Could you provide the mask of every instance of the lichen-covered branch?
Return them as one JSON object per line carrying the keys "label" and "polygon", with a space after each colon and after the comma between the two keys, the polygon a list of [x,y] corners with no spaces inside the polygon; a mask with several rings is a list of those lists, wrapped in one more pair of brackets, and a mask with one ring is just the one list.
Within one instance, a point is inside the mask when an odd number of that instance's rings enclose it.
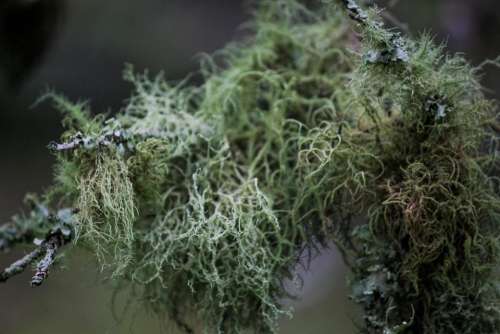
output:
{"label": "lichen-covered branch", "polygon": [[[496,104],[484,98],[477,71],[459,56],[447,55],[425,35],[414,41],[383,25],[375,8],[364,10],[352,0],[341,1],[343,12],[331,5],[319,3],[310,8],[294,0],[263,0],[253,22],[255,36],[202,63],[203,84],[199,87],[168,84],[161,75],[153,78],[126,70],[124,77],[136,87],[125,108],[107,121],[103,115],[92,116],[86,103],[73,103],[54,93],[47,94],[65,114],[66,134],[50,147],[57,159],[54,184],[44,196],[45,205],[25,219],[14,220],[17,229],[0,228],[0,244],[5,249],[40,237],[37,250],[8,270],[7,278],[41,257],[32,284],[37,285],[45,278],[61,247],[71,240],[94,251],[103,270],[122,284],[138,287],[140,301],[157,313],[166,315],[187,333],[195,322],[206,332],[231,333],[276,333],[277,318],[289,312],[281,301],[289,295],[284,283],[293,276],[304,251],[315,252],[334,240],[352,271],[352,298],[363,307],[364,334],[404,334],[495,333],[500,326],[499,292],[494,279],[500,252],[500,204],[497,180],[491,171],[498,171]],[[52,216],[45,208],[69,207]]]}
{"label": "lichen-covered branch", "polygon": [[364,28],[366,45],[372,48],[367,50],[364,56],[365,62],[376,64],[376,63],[387,64],[393,63],[408,62],[409,57],[406,43],[399,33],[393,30],[389,30],[385,28],[383,23],[374,13],[371,18],[366,11],[359,6],[355,0],[341,0],[350,18]]}
{"label": "lichen-covered branch", "polygon": [[[6,247],[2,250],[8,250],[16,244],[20,243],[27,244],[35,244],[36,248],[22,258],[16,261],[6,268],[0,274],[0,282],[5,282],[12,277],[21,273],[29,266],[42,257],[42,259],[37,263],[36,272],[31,281],[31,286],[37,286],[41,285],[47,276],[50,268],[54,262],[59,249],[73,239],[74,235],[74,230],[72,218],[72,210],[68,209],[62,209],[58,211],[56,215],[50,214],[47,208],[41,204],[36,203],[37,208],[32,211],[29,219],[23,219],[16,217],[14,223],[2,227],[3,232],[1,240]],[[39,234],[48,229],[46,236],[42,239],[37,239],[35,236]]]}
{"label": "lichen-covered branch", "polygon": [[366,26],[371,24],[373,21],[369,20],[368,14],[353,0],[342,0],[342,2],[346,9],[348,13],[350,18],[359,23]]}
{"label": "lichen-covered branch", "polygon": [[42,255],[43,251],[40,247],[35,249],[28,254],[22,258],[16,261],[3,270],[0,274],[0,282],[5,282],[9,279],[21,273],[30,265],[35,261]]}
{"label": "lichen-covered branch", "polygon": [[13,217],[13,221],[4,225],[0,226],[0,251],[8,251],[16,245],[30,243],[41,230],[43,230],[43,226],[49,215],[48,209],[44,206],[39,204],[35,198],[31,196],[27,196],[27,202],[31,210],[28,217],[18,216]]}
{"label": "lichen-covered branch", "polygon": [[37,265],[35,274],[32,278],[31,283],[32,286],[40,286],[47,277],[49,272],[50,267],[52,266],[56,258],[57,253],[60,247],[70,240],[70,235],[63,235],[61,231],[56,233],[52,233],[46,240],[41,241],[39,246],[41,250],[46,253],[42,259],[41,259]]}
{"label": "lichen-covered branch", "polygon": [[126,134],[119,130],[116,130],[100,135],[96,138],[90,137],[86,137],[81,133],[77,133],[71,137],[69,141],[62,143],[51,142],[48,146],[50,150],[58,152],[68,151],[75,150],[79,148],[83,148],[88,150],[106,146],[115,145],[120,146],[122,150],[126,150],[125,149],[127,138]]}

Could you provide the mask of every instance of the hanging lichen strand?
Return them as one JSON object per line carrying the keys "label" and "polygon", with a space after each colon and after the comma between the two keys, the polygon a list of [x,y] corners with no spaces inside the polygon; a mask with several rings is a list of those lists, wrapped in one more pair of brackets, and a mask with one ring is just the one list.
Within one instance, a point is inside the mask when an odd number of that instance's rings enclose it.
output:
{"label": "hanging lichen strand", "polygon": [[364,332],[386,334],[497,333],[500,326],[500,302],[495,273],[498,262],[500,205],[498,187],[498,127],[493,103],[483,97],[476,70],[458,56],[447,56],[426,36],[412,42],[383,27],[374,11],[365,12],[352,1],[339,1],[343,8],[328,3],[307,8],[291,0],[266,1],[259,4],[253,24],[254,38],[230,46],[201,64],[206,81],[201,87],[167,84],[161,76],[151,79],[127,69],[124,76],[136,86],[124,110],[111,119],[91,116],[86,104],[73,104],[56,94],[50,96],[66,114],[64,123],[68,130],[60,142],[49,144],[57,158],[54,186],[40,200],[30,199],[34,211],[0,228],[0,250],[36,240],[37,249],[2,272],[0,281],[5,281],[44,255],[31,284],[38,285],[45,279],[59,249],[71,240],[95,252],[102,267],[116,282],[133,287],[136,296],[161,316],[167,316],[186,332],[239,333],[248,328],[257,333],[276,333],[276,319],[287,312],[280,302],[288,295],[284,287],[305,249],[314,250],[334,239],[352,270],[353,299],[364,308]]}

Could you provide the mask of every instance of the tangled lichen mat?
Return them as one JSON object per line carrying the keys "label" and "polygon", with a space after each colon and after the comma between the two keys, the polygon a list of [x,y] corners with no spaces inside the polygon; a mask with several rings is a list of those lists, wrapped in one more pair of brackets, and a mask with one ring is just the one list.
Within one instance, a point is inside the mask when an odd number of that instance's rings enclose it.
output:
{"label": "tangled lichen mat", "polygon": [[204,83],[195,87],[186,82],[171,84],[160,75],[152,76],[126,68],[123,77],[135,87],[124,108],[113,117],[92,114],[86,103],[73,103],[55,92],[43,96],[64,113],[65,134],[48,146],[56,158],[53,184],[44,194],[28,197],[29,211],[0,228],[0,249],[7,250],[19,244],[32,244],[32,251],[0,273],[0,281],[6,281],[35,263],[32,285],[42,285],[59,255],[74,246],[86,248],[95,254],[104,275],[133,292],[132,297],[186,333],[278,333],[277,320],[293,312],[282,304],[289,295],[285,283],[296,275],[294,270],[305,252],[318,252],[334,241],[350,270],[351,297],[363,310],[360,332],[372,334],[477,334],[500,332],[500,302],[498,272],[500,225],[499,168],[499,126],[496,104],[484,97],[479,80],[482,68],[469,65],[460,55],[449,55],[426,34],[414,40],[384,26],[376,9],[365,10],[353,1],[319,1],[306,5],[294,0],[258,1],[251,24],[253,35],[243,42],[233,43],[200,63]]}

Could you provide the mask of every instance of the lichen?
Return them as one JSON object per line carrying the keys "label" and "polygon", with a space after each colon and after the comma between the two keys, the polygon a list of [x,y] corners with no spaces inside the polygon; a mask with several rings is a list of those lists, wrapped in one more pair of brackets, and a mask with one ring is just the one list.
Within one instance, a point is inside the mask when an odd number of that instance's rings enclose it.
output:
{"label": "lichen", "polygon": [[[257,333],[275,333],[277,319],[288,312],[281,300],[289,295],[285,287],[304,251],[318,251],[333,239],[351,270],[352,298],[364,308],[364,333],[496,333],[500,325],[499,291],[494,279],[499,257],[499,235],[498,128],[494,103],[484,97],[479,81],[479,70],[468,65],[461,56],[449,56],[426,35],[413,41],[382,25],[375,10],[365,11],[352,0],[339,2],[344,8],[318,2],[308,7],[291,0],[268,1],[258,4],[251,28],[255,35],[203,59],[201,72],[206,81],[197,88],[183,82],[172,86],[160,75],[135,74],[129,66],[124,76],[135,88],[125,107],[112,118],[92,117],[87,103],[73,104],[56,94],[48,94],[66,114],[67,133],[49,146],[57,157],[54,185],[42,199],[43,207],[73,207],[75,242],[95,252],[102,267],[157,314],[171,318],[184,332],[199,328],[208,333],[241,333],[249,329]],[[0,246],[25,241],[26,225],[19,223],[16,231],[0,230]],[[38,214],[30,221],[43,225]]]}

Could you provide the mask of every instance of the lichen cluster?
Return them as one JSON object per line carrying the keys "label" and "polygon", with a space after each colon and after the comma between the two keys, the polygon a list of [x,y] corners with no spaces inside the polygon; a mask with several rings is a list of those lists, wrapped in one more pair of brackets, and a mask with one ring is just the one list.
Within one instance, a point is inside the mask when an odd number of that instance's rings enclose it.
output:
{"label": "lichen cluster", "polygon": [[288,295],[283,283],[292,276],[304,250],[317,250],[333,239],[352,270],[353,299],[363,307],[365,333],[496,333],[500,325],[500,305],[495,273],[498,263],[500,205],[498,187],[498,130],[494,104],[484,97],[478,80],[479,72],[459,56],[447,56],[427,35],[413,42],[382,26],[375,11],[364,11],[352,1],[339,1],[345,8],[331,4],[302,5],[292,0],[264,1],[258,6],[252,28],[255,34],[245,42],[236,43],[202,62],[203,85],[168,84],[161,75],[153,78],[127,68],[124,77],[136,87],[123,110],[111,118],[92,116],[86,104],[72,104],[59,95],[49,94],[64,113],[67,130],[60,142],[49,145],[57,157],[54,185],[43,198],[43,208],[73,208],[74,241],[94,251],[103,269],[115,280],[133,286],[140,299],[158,314],[167,315],[188,333],[196,326],[207,332],[239,333],[249,328],[257,333],[275,333],[277,319],[288,312],[280,301]]}

